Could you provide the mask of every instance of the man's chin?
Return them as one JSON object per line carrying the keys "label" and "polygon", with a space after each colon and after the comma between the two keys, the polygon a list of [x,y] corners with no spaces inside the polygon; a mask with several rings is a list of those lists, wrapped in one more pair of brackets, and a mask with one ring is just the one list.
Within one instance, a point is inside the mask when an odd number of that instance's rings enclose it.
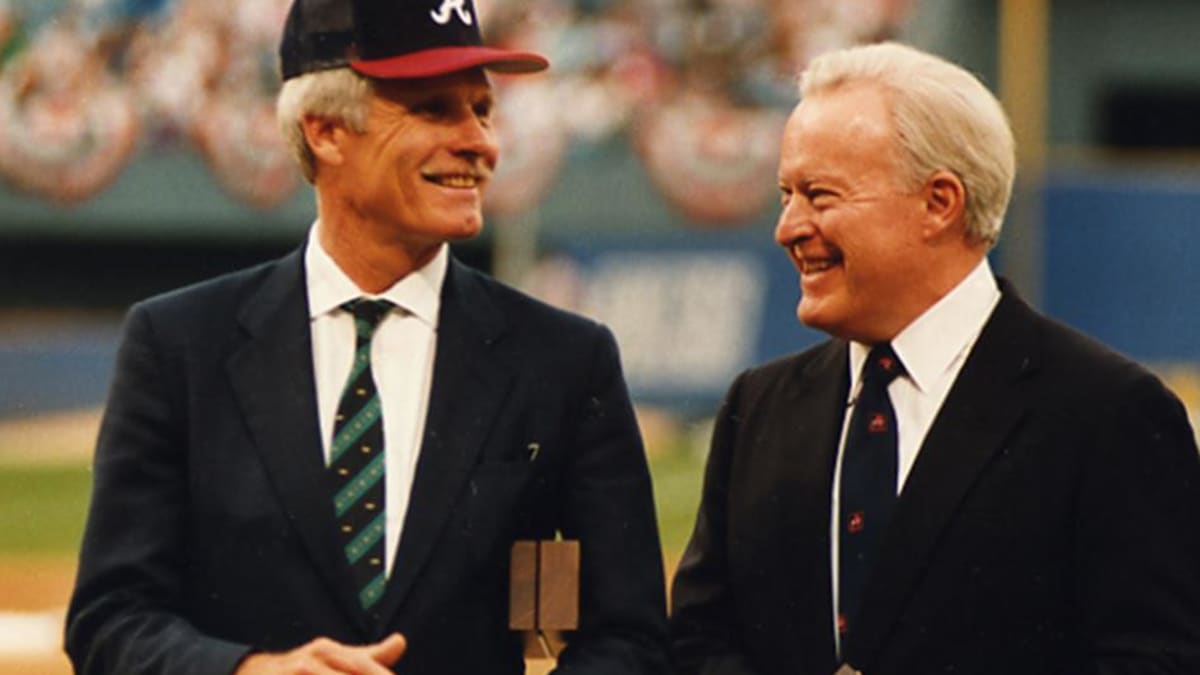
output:
{"label": "man's chin", "polygon": [[796,314],[799,321],[805,327],[823,332],[834,337],[844,338],[848,339],[844,317],[838,317],[832,312],[830,307],[813,302],[807,302],[803,299],[798,303]]}
{"label": "man's chin", "polygon": [[447,241],[461,241],[470,239],[475,237],[481,233],[483,228],[483,220],[482,215],[477,214],[465,218],[454,227],[448,228],[446,235]]}
{"label": "man's chin", "polygon": [[827,319],[819,306],[812,302],[801,299],[796,308],[796,315],[801,324],[807,327],[823,331],[827,329]]}

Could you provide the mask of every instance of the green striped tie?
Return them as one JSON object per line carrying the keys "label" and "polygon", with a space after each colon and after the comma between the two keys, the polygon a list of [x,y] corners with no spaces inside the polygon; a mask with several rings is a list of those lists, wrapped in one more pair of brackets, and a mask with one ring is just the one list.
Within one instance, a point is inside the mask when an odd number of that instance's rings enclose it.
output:
{"label": "green striped tie", "polygon": [[385,546],[384,540],[385,520],[384,445],[381,406],[371,368],[371,340],[377,326],[394,305],[386,300],[367,300],[362,298],[343,304],[342,308],[354,314],[356,327],[356,345],[353,365],[338,407],[329,466],[339,538],[352,571],[360,603],[364,609],[370,609],[381,597],[386,583]]}

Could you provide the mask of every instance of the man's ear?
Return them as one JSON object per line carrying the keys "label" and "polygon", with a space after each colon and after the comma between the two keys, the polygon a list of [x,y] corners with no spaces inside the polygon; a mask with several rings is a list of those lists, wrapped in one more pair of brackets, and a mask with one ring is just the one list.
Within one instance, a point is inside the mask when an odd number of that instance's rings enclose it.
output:
{"label": "man's ear", "polygon": [[301,121],[301,126],[308,146],[319,164],[340,165],[343,161],[342,144],[349,131],[342,122],[323,117],[312,115],[304,115]]}
{"label": "man's ear", "polygon": [[960,235],[965,224],[966,201],[967,197],[966,188],[959,177],[950,171],[938,170],[927,180],[923,192],[928,219],[924,234],[927,239],[940,238],[952,233]]}

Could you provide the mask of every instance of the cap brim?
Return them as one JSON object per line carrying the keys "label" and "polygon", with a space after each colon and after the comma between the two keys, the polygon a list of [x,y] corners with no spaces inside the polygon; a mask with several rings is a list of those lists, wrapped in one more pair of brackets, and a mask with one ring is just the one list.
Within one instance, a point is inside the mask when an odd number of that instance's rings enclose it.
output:
{"label": "cap brim", "polygon": [[352,60],[349,65],[356,71],[367,76],[382,79],[409,79],[439,76],[479,67],[505,74],[514,74],[538,72],[547,68],[549,64],[547,59],[535,53],[509,50],[482,46],[454,46],[429,49],[378,60]]}

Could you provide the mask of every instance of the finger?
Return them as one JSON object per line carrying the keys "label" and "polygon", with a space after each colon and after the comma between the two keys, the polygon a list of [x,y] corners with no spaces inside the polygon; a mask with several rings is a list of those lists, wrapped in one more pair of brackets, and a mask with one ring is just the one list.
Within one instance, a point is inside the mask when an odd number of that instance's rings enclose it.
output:
{"label": "finger", "polygon": [[406,650],[407,646],[406,638],[401,633],[393,633],[385,639],[373,645],[368,646],[367,650],[373,660],[380,664],[387,666],[391,666],[398,662]]}
{"label": "finger", "polygon": [[392,675],[392,671],[380,664],[371,657],[366,647],[344,647],[340,649],[326,652],[322,654],[323,661],[328,666],[335,668],[337,673],[349,675]]}
{"label": "finger", "polygon": [[363,648],[351,647],[325,638],[321,638],[312,642],[303,651],[303,660],[295,672],[302,672],[306,675],[389,675],[386,670],[381,673],[371,668],[378,666],[365,653]]}
{"label": "finger", "polygon": [[251,655],[240,664],[234,675],[269,675],[283,673],[304,673],[308,675],[353,675],[354,671],[337,669],[323,658],[322,653],[325,648],[310,644],[282,654],[272,654],[260,653]]}
{"label": "finger", "polygon": [[358,671],[353,670],[321,661],[315,660],[309,660],[292,670],[286,672],[301,672],[307,675],[356,675]]}

